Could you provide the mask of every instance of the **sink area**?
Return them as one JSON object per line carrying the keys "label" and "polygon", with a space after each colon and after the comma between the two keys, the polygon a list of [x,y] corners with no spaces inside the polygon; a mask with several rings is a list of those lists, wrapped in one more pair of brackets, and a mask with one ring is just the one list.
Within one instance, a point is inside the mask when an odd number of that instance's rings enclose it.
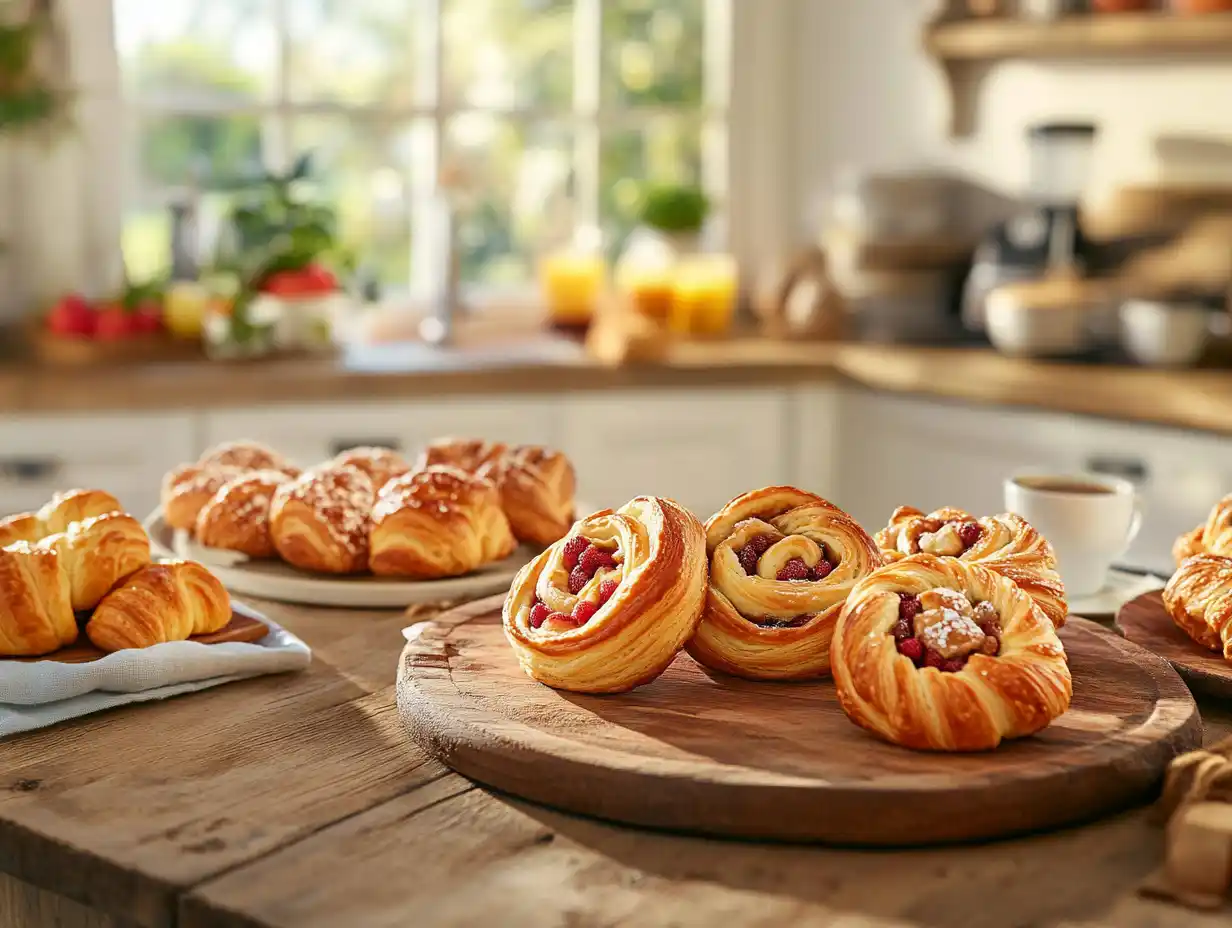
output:
{"label": "sink area", "polygon": [[365,373],[393,373],[407,371],[447,371],[528,364],[541,365],[551,364],[570,365],[582,362],[586,357],[583,345],[579,342],[540,330],[528,331],[524,330],[495,332],[490,329],[485,332],[460,330],[453,344],[440,346],[421,341],[403,341],[349,345],[342,352],[342,363],[347,370]]}

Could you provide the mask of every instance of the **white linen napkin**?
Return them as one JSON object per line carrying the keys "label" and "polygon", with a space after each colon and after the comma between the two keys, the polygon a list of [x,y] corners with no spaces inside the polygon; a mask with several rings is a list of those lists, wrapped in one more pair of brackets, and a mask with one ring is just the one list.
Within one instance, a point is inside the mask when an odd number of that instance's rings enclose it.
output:
{"label": "white linen napkin", "polygon": [[162,699],[256,676],[304,669],[311,661],[311,651],[302,640],[254,610],[233,602],[235,612],[263,621],[271,631],[255,643],[230,642],[208,645],[190,641],[169,642],[148,648],[119,651],[90,663],[70,664],[51,661],[24,662],[0,661],[0,738],[121,705]]}

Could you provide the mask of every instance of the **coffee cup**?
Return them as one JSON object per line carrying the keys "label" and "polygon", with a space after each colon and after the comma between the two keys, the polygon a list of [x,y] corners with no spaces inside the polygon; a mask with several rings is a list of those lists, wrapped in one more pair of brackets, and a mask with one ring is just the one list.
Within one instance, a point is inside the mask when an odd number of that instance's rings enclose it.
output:
{"label": "coffee cup", "polygon": [[1050,542],[1057,556],[1059,573],[1070,598],[1093,595],[1105,589],[1112,564],[1126,553],[1141,528],[1142,515],[1134,485],[1120,478],[1092,475],[1023,474],[1006,480],[1004,490],[1006,507],[1026,520]]}

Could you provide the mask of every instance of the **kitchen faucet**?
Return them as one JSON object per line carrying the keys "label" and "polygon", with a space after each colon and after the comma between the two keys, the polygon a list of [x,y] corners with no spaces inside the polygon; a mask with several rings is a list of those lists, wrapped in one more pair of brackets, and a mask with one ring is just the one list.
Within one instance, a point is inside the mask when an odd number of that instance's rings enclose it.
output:
{"label": "kitchen faucet", "polygon": [[457,195],[462,185],[462,173],[457,169],[447,165],[441,172],[427,208],[428,221],[426,230],[431,251],[428,313],[420,325],[419,332],[424,341],[437,346],[448,346],[454,342],[456,317],[465,311],[462,300],[457,236],[458,230],[458,210]]}

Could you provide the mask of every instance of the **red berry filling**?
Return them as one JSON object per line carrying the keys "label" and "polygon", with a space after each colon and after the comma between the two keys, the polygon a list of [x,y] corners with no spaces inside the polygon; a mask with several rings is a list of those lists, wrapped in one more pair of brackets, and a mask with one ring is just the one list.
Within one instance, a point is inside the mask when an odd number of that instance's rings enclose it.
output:
{"label": "red berry filling", "polygon": [[905,620],[901,619],[894,624],[892,631],[892,635],[898,643],[908,639],[914,638],[914,631],[910,623]]}
{"label": "red berry filling", "polygon": [[982,534],[982,527],[976,522],[967,522],[962,525],[959,530],[959,537],[965,548],[970,548],[978,542]]}
{"label": "red berry filling", "polygon": [[828,560],[823,559],[813,568],[810,575],[810,579],[814,581],[820,581],[825,579],[833,570],[835,565],[831,564]]}
{"label": "red berry filling", "polygon": [[588,577],[592,576],[601,568],[611,569],[615,567],[615,561],[611,553],[598,547],[591,545],[582,552],[578,561],[578,567],[586,573]]}
{"label": "red berry filling", "polygon": [[801,558],[792,558],[778,572],[776,579],[780,581],[804,581],[810,579],[811,570]]}
{"label": "red berry filling", "polygon": [[907,657],[919,666],[923,659],[925,654],[925,649],[922,643],[914,637],[910,637],[897,642],[897,652]]}
{"label": "red berry filling", "polygon": [[568,580],[568,588],[570,593],[575,595],[581,592],[591,578],[580,565],[571,571]]}
{"label": "red berry filling", "polygon": [[545,621],[549,621],[557,624],[580,625],[572,616],[561,613],[552,612]]}
{"label": "red berry filling", "polygon": [[779,629],[796,628],[801,627],[807,624],[815,618],[816,614],[806,614],[792,618],[784,619],[772,617],[764,617],[754,620],[754,624],[766,629]]}
{"label": "red berry filling", "polygon": [[600,603],[604,604],[609,601],[619,588],[619,582],[615,580],[605,580],[600,584],[599,595]]}
{"label": "red berry filling", "polygon": [[924,662],[925,666],[938,669],[942,669],[946,661],[936,650],[928,649],[926,653]]}
{"label": "red berry filling", "polygon": [[590,601],[578,601],[574,607],[572,615],[572,619],[580,625],[586,624],[600,608],[600,604]]}
{"label": "red berry filling", "polygon": [[577,566],[579,559],[584,551],[591,546],[586,538],[579,535],[574,535],[566,544],[563,551],[563,557],[566,568],[571,571]]}
{"label": "red berry filling", "polygon": [[922,607],[917,596],[910,594],[899,594],[900,596],[898,611],[900,621],[905,622],[910,626],[916,616],[922,611]]}
{"label": "red berry filling", "polygon": [[543,602],[536,602],[531,610],[529,622],[532,629],[540,629],[552,612]]}
{"label": "red berry filling", "polygon": [[752,575],[756,573],[757,564],[761,557],[776,541],[775,537],[771,535],[758,535],[749,540],[739,552],[738,557],[742,567],[747,575]]}

